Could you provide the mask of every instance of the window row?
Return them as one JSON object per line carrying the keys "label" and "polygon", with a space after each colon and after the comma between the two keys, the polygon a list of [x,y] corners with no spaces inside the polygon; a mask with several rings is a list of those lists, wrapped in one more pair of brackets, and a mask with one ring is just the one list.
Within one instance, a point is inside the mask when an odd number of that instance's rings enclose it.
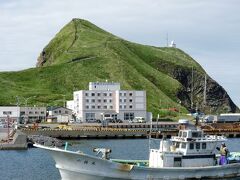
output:
{"label": "window row", "polygon": [[[127,109],[127,106],[125,105],[120,105],[119,108],[122,109]],[[131,105],[129,105],[129,109],[132,109],[134,107]]]}
{"label": "window row", "polygon": [[113,93],[85,93],[85,96],[93,96],[91,97],[96,96],[110,96],[111,98],[112,94]]}
{"label": "window row", "polygon": [[[193,143],[189,143],[189,149],[192,150],[196,149],[197,150],[202,149],[206,149],[207,147],[207,145],[204,141],[203,143],[197,142],[191,142]],[[176,148],[180,148],[185,149],[187,148],[187,143],[182,142],[184,143],[176,142],[175,144]]]}
{"label": "window row", "polygon": [[107,103],[107,102],[111,103],[112,101],[112,99],[106,100],[108,99],[102,99],[104,100],[100,99],[96,99],[98,100],[92,99],[86,99],[86,103],[92,102],[93,103],[97,102],[100,103],[102,102]]}
{"label": "window row", "polygon": [[88,109],[113,109],[113,106],[105,106],[107,105],[103,106],[99,106],[101,105],[95,106],[96,105],[88,106],[89,105],[85,106],[87,110]]}
{"label": "window row", "polygon": [[132,112],[128,113],[124,113],[124,120],[133,120],[134,118],[134,113],[130,113]]}
{"label": "window row", "polygon": [[[127,96],[127,95],[126,91],[125,93],[119,93],[120,96]],[[128,93],[129,96],[133,96],[133,93],[131,92]]]}
{"label": "window row", "polygon": [[26,111],[21,111],[20,113],[21,115],[30,114],[45,114],[45,112],[44,111],[38,112],[40,111],[34,111],[36,112],[31,111],[25,112]]}
{"label": "window row", "polygon": [[[118,101],[123,102],[127,102],[127,99],[121,99]],[[133,100],[131,99],[129,99],[129,102],[133,102]]]}

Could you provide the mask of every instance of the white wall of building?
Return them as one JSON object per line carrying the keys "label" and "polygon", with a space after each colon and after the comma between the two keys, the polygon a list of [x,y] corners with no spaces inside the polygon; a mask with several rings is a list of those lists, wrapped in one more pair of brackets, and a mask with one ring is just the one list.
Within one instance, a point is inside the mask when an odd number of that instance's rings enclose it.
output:
{"label": "white wall of building", "polygon": [[73,95],[74,99],[73,100],[74,104],[73,107],[78,119],[85,121],[89,119],[101,119],[111,116],[115,119],[128,120],[132,119],[135,117],[142,117],[146,119],[146,92],[144,91],[124,90],[120,90],[120,83],[104,83],[96,82],[98,83],[89,82],[89,90],[74,91]]}
{"label": "white wall of building", "polygon": [[14,106],[16,107],[11,106],[13,107],[9,106],[10,107],[6,106],[0,106],[0,117],[7,117],[8,114],[10,118],[11,117],[19,117],[20,113],[20,107]]}
{"label": "white wall of building", "polygon": [[67,108],[72,110],[73,112],[74,108],[74,101],[72,99],[71,101],[67,101]]}
{"label": "white wall of building", "polygon": [[110,82],[90,82],[89,85],[89,90],[106,90],[113,91],[120,90],[120,83]]}

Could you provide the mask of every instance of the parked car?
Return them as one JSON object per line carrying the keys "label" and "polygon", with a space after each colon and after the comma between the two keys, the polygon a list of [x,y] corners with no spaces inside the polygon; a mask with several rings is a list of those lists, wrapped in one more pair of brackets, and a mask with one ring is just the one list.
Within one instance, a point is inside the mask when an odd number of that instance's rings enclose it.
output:
{"label": "parked car", "polygon": [[134,123],[146,123],[146,120],[142,117],[136,117],[131,121]]}

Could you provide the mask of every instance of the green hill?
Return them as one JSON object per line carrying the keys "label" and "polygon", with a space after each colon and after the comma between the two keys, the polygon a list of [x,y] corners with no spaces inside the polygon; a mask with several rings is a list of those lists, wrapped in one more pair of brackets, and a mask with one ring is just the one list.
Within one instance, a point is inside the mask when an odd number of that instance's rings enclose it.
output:
{"label": "green hill", "polygon": [[[16,96],[18,96],[20,103],[25,104],[28,97],[28,104],[43,105],[62,105],[64,100],[68,100],[72,99],[72,94],[74,90],[87,89],[90,81],[107,81],[121,82],[121,89],[134,89],[147,91],[147,103],[148,111],[153,111],[155,116],[161,109],[174,108],[172,107],[180,108],[182,112],[187,112],[191,105],[190,97],[192,67],[194,71],[194,88],[193,92],[194,96],[193,103],[203,109],[203,85],[205,72],[200,65],[189,56],[181,50],[176,48],[163,48],[141,45],[124,40],[109,33],[101,29],[87,21],[79,19],[74,19],[64,27],[50,42],[43,50],[38,58],[37,67],[17,72],[4,72],[0,73],[0,82],[2,86],[0,88],[0,105],[16,104]],[[215,81],[208,77],[208,84],[207,97],[208,103],[203,110],[220,112],[225,111],[230,111],[234,112],[238,110],[235,105],[222,87],[218,85]]]}

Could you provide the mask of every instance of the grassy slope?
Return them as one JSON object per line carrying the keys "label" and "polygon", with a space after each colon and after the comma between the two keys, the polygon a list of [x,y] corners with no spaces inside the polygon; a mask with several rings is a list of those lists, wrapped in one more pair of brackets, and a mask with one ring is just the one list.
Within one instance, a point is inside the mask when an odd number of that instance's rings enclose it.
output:
{"label": "grassy slope", "polygon": [[[167,69],[160,69],[155,66],[159,61],[167,63],[177,67],[190,68],[193,66],[200,71],[204,70],[189,56],[180,50],[173,48],[160,48],[141,45],[125,41],[111,34],[106,32],[92,24],[83,20],[74,20],[64,27],[48,45],[44,49],[47,61],[44,65],[46,67],[34,68],[17,72],[0,73],[0,82],[2,85],[0,89],[0,104],[14,104],[16,101],[16,96],[22,97],[37,96],[28,100],[30,104],[46,105],[62,104],[64,95],[66,95],[66,99],[72,99],[72,94],[73,90],[83,89],[87,89],[89,81],[104,81],[106,80],[120,82],[122,89],[136,89],[140,90],[144,89],[147,91],[148,105],[148,110],[158,114],[160,104],[164,107],[175,107],[179,106],[177,103],[176,94],[179,88],[182,88],[180,83],[171,77]],[[24,103],[23,98],[20,98],[21,103]],[[182,106],[182,111],[186,110]]]}

